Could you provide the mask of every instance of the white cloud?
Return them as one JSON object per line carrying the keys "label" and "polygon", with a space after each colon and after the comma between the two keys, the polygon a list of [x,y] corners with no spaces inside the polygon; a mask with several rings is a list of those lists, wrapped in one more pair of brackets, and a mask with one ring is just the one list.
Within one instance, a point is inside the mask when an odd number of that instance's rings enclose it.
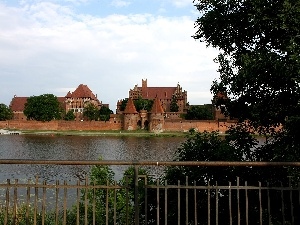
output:
{"label": "white cloud", "polygon": [[127,6],[131,4],[131,2],[122,0],[113,0],[111,3],[112,6],[117,7],[123,7]]}
{"label": "white cloud", "polygon": [[26,4],[21,8],[6,7],[0,4],[0,72],[1,82],[3,86],[0,90],[1,102],[8,104],[14,94],[21,96],[27,96],[43,94],[46,92],[61,96],[72,90],[82,83],[87,84],[104,103],[108,102],[114,111],[117,99],[128,97],[128,90],[133,88],[135,84],[141,85],[141,79],[148,78],[148,86],[176,86],[177,82],[188,92],[188,101],[193,104],[210,103],[209,91],[211,82],[216,76],[216,65],[211,61],[218,55],[215,50],[206,48],[204,44],[194,40],[190,37],[194,34],[194,22],[189,17],[169,18],[147,14],[113,15],[102,17],[75,14],[70,8],[49,2],[40,2],[32,5]]}

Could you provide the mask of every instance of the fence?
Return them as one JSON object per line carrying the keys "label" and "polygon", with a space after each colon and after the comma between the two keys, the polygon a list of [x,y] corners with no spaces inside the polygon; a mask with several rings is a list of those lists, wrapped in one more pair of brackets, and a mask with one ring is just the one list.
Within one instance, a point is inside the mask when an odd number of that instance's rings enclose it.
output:
{"label": "fence", "polygon": [[247,166],[258,167],[300,167],[300,162],[161,162],[145,161],[139,162],[117,161],[55,161],[15,160],[0,160],[0,164],[82,165],[100,166],[120,165],[133,166],[133,174],[126,177],[125,182],[108,182],[104,183],[90,182],[88,176],[83,180],[70,184],[65,181],[57,181],[51,184],[38,179],[23,181],[16,179],[7,181],[0,184],[1,197],[0,202],[0,224],[82,224],[192,224],[274,224],[300,224],[299,216],[300,202],[300,185],[292,183],[290,178],[288,185],[271,186],[267,183],[257,182],[257,185],[248,185],[247,181],[241,182],[238,177],[234,183],[229,181],[226,185],[220,185],[206,181],[206,185],[201,185],[186,176],[184,184],[179,181],[175,184],[169,184],[167,180],[152,179],[143,174],[139,174],[139,166],[176,166],[221,167],[236,166],[243,167]]}

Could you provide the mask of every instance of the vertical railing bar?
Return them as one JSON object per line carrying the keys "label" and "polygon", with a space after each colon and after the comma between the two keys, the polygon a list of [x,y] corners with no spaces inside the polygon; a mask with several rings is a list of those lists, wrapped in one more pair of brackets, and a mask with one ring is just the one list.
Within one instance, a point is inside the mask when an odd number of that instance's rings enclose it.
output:
{"label": "vertical railing bar", "polygon": [[139,207],[138,190],[138,168],[140,168],[136,165],[134,165],[134,197],[135,195],[134,200],[135,216],[135,225],[139,225]]}
{"label": "vertical railing bar", "polygon": [[95,182],[93,182],[93,201],[92,203],[93,211],[92,215],[93,213],[93,225],[97,224],[96,223],[96,193],[95,186]]}
{"label": "vertical railing bar", "polygon": [[240,191],[239,178],[238,176],[237,179],[237,199],[238,207],[237,205],[238,209],[238,225],[240,225],[241,221],[239,220],[241,220],[240,209],[240,193],[239,195]]}
{"label": "vertical railing bar", "polygon": [[16,222],[17,216],[17,189],[18,179],[15,179],[14,186],[14,194],[13,209],[13,224],[14,224],[18,223]]}
{"label": "vertical railing bar", "polygon": [[249,209],[248,196],[247,181],[245,181],[245,191],[246,205],[246,225],[249,225]]}
{"label": "vertical railing bar", "polygon": [[186,200],[185,198],[186,202],[186,205],[185,203],[186,207],[186,214],[185,212],[186,216],[186,225],[188,225],[188,211],[189,213],[188,208],[188,187],[187,189],[188,185],[188,176],[186,176],[186,192],[185,190],[186,194],[185,192],[186,196]]}
{"label": "vertical railing bar", "polygon": [[129,223],[129,184],[128,177],[126,177],[126,225],[130,224]]}
{"label": "vertical railing bar", "polygon": [[43,190],[42,188],[43,192],[43,196],[42,207],[42,225],[46,224],[45,223],[45,211],[46,197],[46,182],[44,179],[43,184]]}
{"label": "vertical railing bar", "polygon": [[36,176],[35,187],[35,195],[34,210],[34,225],[38,224],[37,223],[37,219],[38,203],[38,176]]}
{"label": "vertical railing bar", "polygon": [[195,224],[199,224],[198,223],[197,220],[198,222],[197,211],[197,191],[196,186],[196,182],[194,179],[194,188],[195,186],[194,191],[194,214]]}
{"label": "vertical railing bar", "polygon": [[281,200],[282,214],[282,220],[284,225],[285,223],[285,217],[284,202],[284,198],[283,189],[283,185],[281,181]]}
{"label": "vertical railing bar", "polygon": [[157,219],[156,217],[157,221],[157,225],[159,225],[159,210],[160,206],[159,195],[159,179],[155,180],[157,181],[156,184],[157,194],[156,198],[157,196],[157,207],[156,205],[157,209],[156,212],[157,210]]}
{"label": "vertical railing bar", "polygon": [[260,225],[262,225],[262,195],[261,182],[259,182],[259,205],[260,219]]}
{"label": "vertical railing bar", "polygon": [[85,213],[85,225],[88,225],[88,186],[87,188],[88,184],[88,178],[86,175],[85,182],[85,199],[84,203],[85,209],[84,207]]}
{"label": "vertical railing bar", "polygon": [[[26,204],[26,224],[29,224],[29,219],[30,203],[30,186],[27,187],[27,191]],[[31,179],[28,179],[27,184],[28,182],[28,185],[31,183]]]}
{"label": "vertical railing bar", "polygon": [[167,180],[165,180],[165,214],[164,212],[165,216],[164,215],[165,219],[165,225],[167,225],[168,217],[167,200],[168,202],[167,191],[167,187],[168,189],[167,184]]}
{"label": "vertical railing bar", "polygon": [[289,181],[290,195],[290,207],[291,215],[292,225],[294,225],[294,216],[293,209],[294,211],[293,202],[292,191],[291,176],[289,176]]}
{"label": "vertical railing bar", "polygon": [[267,182],[267,188],[268,186],[267,190],[267,194],[268,208],[268,224],[271,225],[271,210],[270,195],[270,189],[269,182]]}
{"label": "vertical railing bar", "polygon": [[180,225],[180,180],[178,180],[178,211],[177,209],[178,213],[178,225]]}
{"label": "vertical railing bar", "polygon": [[232,225],[232,195],[231,186],[231,182],[229,182],[229,189],[228,187],[229,195],[229,219],[230,225]]}
{"label": "vertical railing bar", "polygon": [[107,179],[106,186],[106,225],[110,224],[109,223],[109,187],[108,189],[109,185],[109,181]]}
{"label": "vertical railing bar", "polygon": [[218,199],[219,191],[217,181],[216,183],[216,187],[215,191],[216,197],[216,225],[218,225],[218,217],[219,211],[218,208],[219,210],[218,205]]}
{"label": "vertical railing bar", "polygon": [[208,212],[207,210],[208,216],[208,225],[210,225],[211,221],[210,222],[210,218],[211,220],[210,215],[211,217],[210,212],[210,207],[211,209],[210,200],[211,200],[210,197],[210,181],[208,181],[207,190],[208,209],[207,208]]}
{"label": "vertical railing bar", "polygon": [[117,187],[117,183],[115,180],[114,184],[115,188],[114,186],[114,225],[118,224],[117,223],[117,219],[116,216],[117,218],[116,212],[117,198],[117,192],[116,185]]}
{"label": "vertical railing bar", "polygon": [[5,212],[4,225],[7,225],[8,223],[9,210],[10,200],[10,185],[11,187],[10,179],[7,179],[7,183],[6,194],[6,207]]}
{"label": "vertical railing bar", "polygon": [[148,184],[148,180],[147,182],[148,177],[146,175],[145,179],[144,184],[145,182],[145,224],[148,224],[148,190],[147,186]]}
{"label": "vertical railing bar", "polygon": [[64,184],[64,190],[63,205],[63,225],[66,225],[67,219],[67,182],[65,179]]}
{"label": "vertical railing bar", "polygon": [[59,204],[58,206],[59,202],[59,187],[58,189],[59,184],[59,180],[56,180],[55,196],[55,225],[58,225],[59,211]]}
{"label": "vertical railing bar", "polygon": [[77,203],[75,204],[77,204],[76,221],[76,225],[79,225],[80,219],[80,187],[79,189],[80,184],[80,180],[77,180],[77,186],[78,186],[76,190],[77,194],[77,201],[76,199]]}

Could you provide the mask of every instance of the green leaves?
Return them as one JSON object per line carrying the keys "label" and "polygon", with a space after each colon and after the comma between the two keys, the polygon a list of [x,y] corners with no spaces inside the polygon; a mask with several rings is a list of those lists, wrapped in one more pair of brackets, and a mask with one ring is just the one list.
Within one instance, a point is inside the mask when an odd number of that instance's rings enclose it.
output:
{"label": "green leaves", "polygon": [[13,115],[13,113],[11,109],[9,107],[4,104],[0,104],[0,121],[3,121],[12,119]]}
{"label": "green leaves", "polygon": [[44,95],[36,96],[32,96],[28,98],[26,104],[25,102],[25,106],[24,113],[28,120],[46,121],[50,121],[56,119],[61,119],[62,109],[61,103],[58,101],[57,97],[52,94],[42,94]]}

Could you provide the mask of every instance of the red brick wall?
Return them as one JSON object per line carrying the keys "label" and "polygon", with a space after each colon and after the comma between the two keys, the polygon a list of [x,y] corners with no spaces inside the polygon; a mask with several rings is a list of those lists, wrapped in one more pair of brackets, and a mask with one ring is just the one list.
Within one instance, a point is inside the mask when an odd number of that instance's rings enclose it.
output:
{"label": "red brick wall", "polygon": [[[11,129],[28,130],[63,130],[61,131],[70,130],[106,130],[122,130],[122,125],[121,120],[111,120],[106,122],[102,121],[52,121],[48,122],[28,121],[0,121],[0,129],[7,128]],[[201,132],[205,131],[212,131],[217,130],[221,132],[225,132],[230,125],[234,125],[235,121],[221,122],[211,120],[203,121],[190,121],[184,120],[180,121],[176,120],[166,120],[163,125],[163,131],[187,131],[192,128],[196,129]]]}

